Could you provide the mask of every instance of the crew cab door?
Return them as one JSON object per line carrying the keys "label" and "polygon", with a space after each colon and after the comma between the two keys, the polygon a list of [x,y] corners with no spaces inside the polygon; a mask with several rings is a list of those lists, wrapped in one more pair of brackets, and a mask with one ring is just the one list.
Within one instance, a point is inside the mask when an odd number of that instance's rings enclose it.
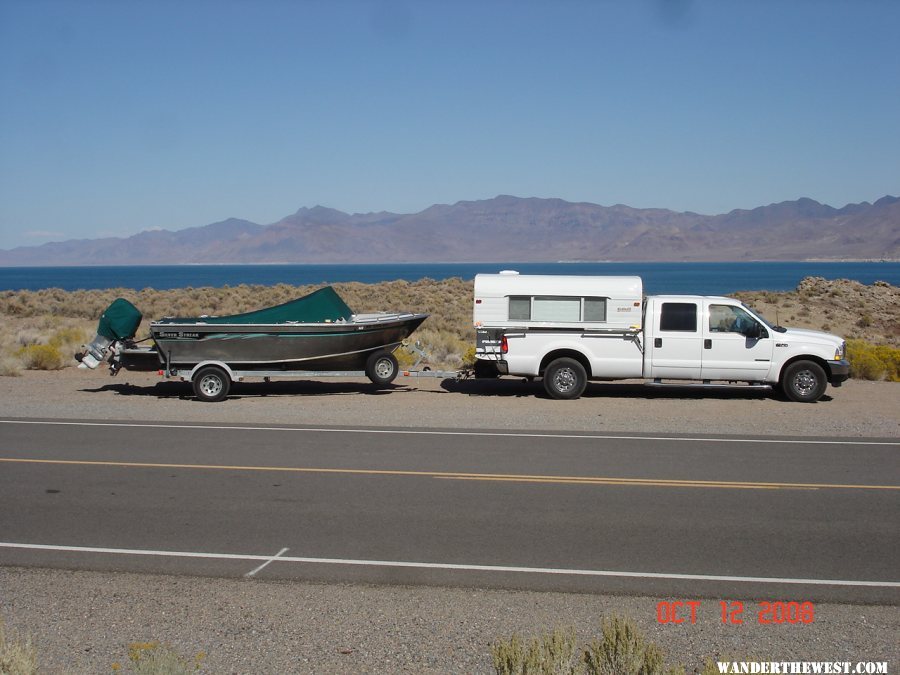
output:
{"label": "crew cab door", "polygon": [[645,352],[649,354],[649,371],[646,375],[651,378],[684,379],[699,379],[701,371],[702,345],[699,315],[702,308],[701,300],[686,300],[652,299],[648,308],[648,314],[652,312],[653,335],[645,346]]}
{"label": "crew cab door", "polygon": [[774,349],[774,341],[768,329],[742,307],[704,299],[702,364],[701,379],[708,380],[765,381],[769,372]]}

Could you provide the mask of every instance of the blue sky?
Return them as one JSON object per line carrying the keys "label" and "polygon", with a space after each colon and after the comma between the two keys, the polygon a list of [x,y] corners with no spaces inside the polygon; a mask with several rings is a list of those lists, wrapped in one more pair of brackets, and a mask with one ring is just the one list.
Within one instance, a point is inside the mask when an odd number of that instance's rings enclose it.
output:
{"label": "blue sky", "polygon": [[507,194],[718,213],[806,196],[836,206],[900,193],[900,3],[896,0],[760,0],[352,1],[184,1],[0,0],[0,249],[70,238],[128,235],[151,228],[182,229],[236,216],[267,225],[302,207],[320,204],[350,212],[415,212],[431,205]]}

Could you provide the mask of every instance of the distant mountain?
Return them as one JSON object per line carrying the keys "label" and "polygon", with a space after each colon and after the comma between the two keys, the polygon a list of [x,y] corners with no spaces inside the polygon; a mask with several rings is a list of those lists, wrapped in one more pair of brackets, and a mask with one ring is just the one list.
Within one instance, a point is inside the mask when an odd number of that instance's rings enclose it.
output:
{"label": "distant mountain", "polygon": [[177,231],[149,230],[127,238],[75,240],[0,251],[0,265],[170,264],[191,263],[353,263],[467,261],[501,262],[575,260],[645,261],[717,261],[835,259],[900,259],[900,199],[887,196],[873,203],[851,204],[839,209],[806,198],[713,216],[659,209],[636,209],[624,205],[606,206],[546,199],[499,196],[493,199],[432,206],[416,214],[373,213],[353,215],[325,207],[303,208],[273,224],[265,226],[237,219]]}

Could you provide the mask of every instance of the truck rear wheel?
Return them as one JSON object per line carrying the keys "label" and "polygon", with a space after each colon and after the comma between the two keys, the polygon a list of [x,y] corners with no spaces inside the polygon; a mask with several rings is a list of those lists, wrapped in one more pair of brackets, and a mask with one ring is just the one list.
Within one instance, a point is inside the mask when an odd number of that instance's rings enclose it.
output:
{"label": "truck rear wheel", "polygon": [[790,364],[784,370],[780,384],[785,396],[792,401],[799,402],[815,402],[824,395],[827,385],[827,379],[824,369],[818,364],[813,361],[800,360]]}
{"label": "truck rear wheel", "polygon": [[225,399],[229,393],[231,382],[229,375],[224,369],[218,366],[207,366],[200,369],[194,376],[192,380],[192,384],[195,395],[199,400],[207,402],[216,402]]}
{"label": "truck rear wheel", "polygon": [[569,400],[579,398],[585,389],[587,382],[587,377],[585,369],[577,360],[570,358],[558,358],[548,365],[543,375],[543,385],[546,392],[551,398]]}
{"label": "truck rear wheel", "polygon": [[398,362],[392,354],[384,351],[374,353],[368,357],[366,364],[365,371],[368,378],[375,384],[381,386],[391,383],[397,377],[399,370]]}

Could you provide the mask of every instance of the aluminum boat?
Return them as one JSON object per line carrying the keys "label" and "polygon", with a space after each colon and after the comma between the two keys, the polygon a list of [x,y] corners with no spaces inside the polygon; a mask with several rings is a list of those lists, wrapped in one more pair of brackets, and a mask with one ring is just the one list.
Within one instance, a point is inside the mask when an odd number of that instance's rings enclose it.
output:
{"label": "aluminum boat", "polygon": [[[387,384],[397,376],[398,366],[391,352],[427,318],[427,314],[390,312],[355,314],[329,285],[294,301],[248,313],[227,316],[169,317],[150,323],[151,346],[143,347],[133,340],[143,316],[130,302],[121,298],[112,303],[101,317],[96,337],[76,358],[83,368],[95,368],[108,356],[110,371],[114,376],[122,367],[128,370],[158,370],[168,377],[179,377],[193,381],[198,396],[207,400],[218,400],[226,395],[231,381],[255,376],[264,377],[288,376],[311,371],[363,371],[375,384]],[[205,391],[200,381],[208,382],[211,373],[219,384],[215,392]]]}
{"label": "aluminum boat", "polygon": [[183,368],[205,361],[218,360],[240,370],[361,370],[374,351],[392,351],[427,318],[428,314],[386,313],[354,314],[331,287],[326,287],[307,296],[278,306],[244,314],[220,317],[167,318],[151,323],[150,331],[161,361],[169,367]]}

